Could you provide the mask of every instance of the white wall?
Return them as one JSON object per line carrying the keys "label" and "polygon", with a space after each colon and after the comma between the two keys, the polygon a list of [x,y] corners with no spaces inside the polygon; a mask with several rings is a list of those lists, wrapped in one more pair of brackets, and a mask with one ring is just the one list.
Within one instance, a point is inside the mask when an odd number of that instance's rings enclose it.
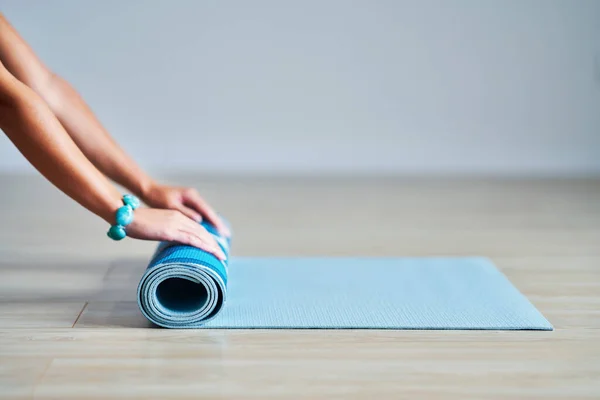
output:
{"label": "white wall", "polygon": [[[107,0],[1,0],[0,8],[47,63],[76,86],[117,139],[147,168],[158,169],[234,172],[343,172],[567,174],[600,173],[600,0],[413,0],[305,0],[301,1]],[[29,168],[3,136],[0,140],[0,170],[20,170]]]}

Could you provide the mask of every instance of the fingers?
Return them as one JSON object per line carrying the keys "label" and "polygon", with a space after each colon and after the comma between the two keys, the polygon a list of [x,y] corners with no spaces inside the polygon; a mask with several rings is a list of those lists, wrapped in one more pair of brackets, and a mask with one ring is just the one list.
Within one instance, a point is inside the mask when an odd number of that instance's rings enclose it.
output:
{"label": "fingers", "polygon": [[185,206],[181,204],[182,205],[178,205],[174,208],[176,209],[183,214],[192,220],[198,223],[202,221],[202,215],[192,209]]}
{"label": "fingers", "polygon": [[220,248],[216,243],[211,243],[211,241],[198,235],[199,233],[188,230],[182,230],[178,232],[178,234],[175,241],[198,248],[212,254],[216,257],[221,260],[225,260],[227,258]]}
{"label": "fingers", "polygon": [[202,249],[213,254],[218,258],[222,260],[226,259],[225,255],[215,239],[205,228],[186,217],[182,216],[183,219],[179,230],[183,237],[183,239],[189,241],[185,243]]}
{"label": "fingers", "polygon": [[199,236],[197,232],[186,230],[180,230],[176,241],[181,243],[195,247],[210,253],[216,257],[221,260],[225,260],[226,256],[215,242]]}
{"label": "fingers", "polygon": [[226,256],[213,235],[207,231],[204,227],[180,212],[175,210],[152,209],[148,208],[141,208],[136,211],[136,216],[133,222],[127,226],[127,235],[136,239],[176,242],[196,247],[212,254],[220,260],[226,260]]}
{"label": "fingers", "polygon": [[216,227],[220,234],[229,237],[231,234],[228,228],[218,216],[216,212],[205,202],[196,190],[190,189],[184,193],[184,199],[185,203],[192,207],[201,214],[211,223]]}

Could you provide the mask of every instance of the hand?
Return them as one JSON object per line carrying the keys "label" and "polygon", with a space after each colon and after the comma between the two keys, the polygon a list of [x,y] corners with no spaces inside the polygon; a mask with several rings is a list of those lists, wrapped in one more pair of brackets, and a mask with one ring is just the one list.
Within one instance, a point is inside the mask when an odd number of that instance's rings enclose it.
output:
{"label": "hand", "polygon": [[127,235],[133,238],[146,240],[178,242],[184,244],[196,247],[213,254],[221,260],[225,260],[225,256],[221,249],[212,235],[203,227],[178,211],[147,208],[140,208],[135,211],[135,216],[133,222],[126,227]]}
{"label": "hand", "polygon": [[142,197],[143,201],[148,205],[155,208],[159,208],[176,210],[199,223],[204,218],[216,227],[220,234],[229,237],[230,233],[226,226],[216,213],[195,189],[191,188],[160,185],[155,184],[150,187]]}

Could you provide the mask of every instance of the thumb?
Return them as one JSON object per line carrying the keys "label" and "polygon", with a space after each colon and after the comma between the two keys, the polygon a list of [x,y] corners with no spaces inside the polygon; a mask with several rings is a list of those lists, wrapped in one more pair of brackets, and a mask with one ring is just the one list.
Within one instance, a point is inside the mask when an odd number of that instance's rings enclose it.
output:
{"label": "thumb", "polygon": [[179,205],[176,209],[189,218],[197,222],[201,222],[202,220],[202,216],[197,212],[183,205]]}

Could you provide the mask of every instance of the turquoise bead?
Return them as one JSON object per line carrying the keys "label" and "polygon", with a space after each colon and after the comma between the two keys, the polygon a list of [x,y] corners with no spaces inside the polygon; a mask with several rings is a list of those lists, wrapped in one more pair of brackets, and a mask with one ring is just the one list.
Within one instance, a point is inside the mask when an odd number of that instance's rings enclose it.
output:
{"label": "turquoise bead", "polygon": [[116,241],[122,240],[122,239],[126,237],[126,232],[123,226],[115,225],[113,226],[111,226],[111,227],[107,233],[107,236],[112,239]]}
{"label": "turquoise bead", "polygon": [[140,205],[141,203],[139,199],[135,196],[130,194],[125,194],[127,195],[124,195],[122,200],[125,205],[129,205],[133,210],[137,209]]}
{"label": "turquoise bead", "polygon": [[134,217],[133,211],[141,205],[140,201],[135,195],[125,194],[122,198],[124,205],[118,209],[115,214],[115,225],[111,226],[107,234],[108,237],[116,241],[124,239],[127,235],[125,228],[128,225],[133,221]]}
{"label": "turquoise bead", "polygon": [[133,220],[134,214],[133,215],[133,210],[130,206],[126,205],[119,208],[116,212],[115,221],[117,225],[126,226],[130,224]]}

